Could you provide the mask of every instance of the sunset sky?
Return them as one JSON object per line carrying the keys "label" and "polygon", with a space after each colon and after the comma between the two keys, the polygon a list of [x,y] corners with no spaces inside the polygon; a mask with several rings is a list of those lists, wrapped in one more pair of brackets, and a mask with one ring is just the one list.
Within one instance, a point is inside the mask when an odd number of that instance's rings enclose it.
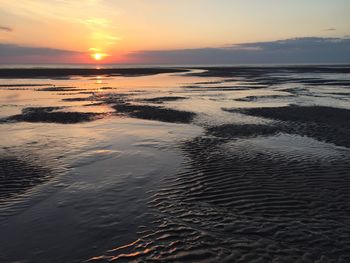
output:
{"label": "sunset sky", "polygon": [[[261,62],[252,58],[258,53],[263,61],[268,58],[266,46],[270,52],[275,50],[274,45],[290,50],[291,45],[303,48],[315,50],[314,46],[320,48],[320,54],[328,54],[328,59],[338,57],[344,59],[339,52],[350,50],[350,0],[344,0],[211,0],[14,0],[16,1],[0,0],[0,63],[94,63],[98,61],[102,63],[205,63],[215,57],[215,63],[228,63]],[[320,62],[327,59],[319,56]],[[329,53],[337,50],[337,54]]]}

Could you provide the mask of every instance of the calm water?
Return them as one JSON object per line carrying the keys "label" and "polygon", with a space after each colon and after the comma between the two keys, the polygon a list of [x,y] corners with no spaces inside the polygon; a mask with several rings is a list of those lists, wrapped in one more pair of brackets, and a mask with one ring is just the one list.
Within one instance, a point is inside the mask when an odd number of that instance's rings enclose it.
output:
{"label": "calm water", "polygon": [[[345,72],[326,72],[282,70],[266,70],[262,73],[250,72],[213,72],[202,69],[192,69],[188,72],[131,77],[119,76],[84,76],[55,79],[46,78],[26,79],[0,79],[0,154],[0,262],[83,262],[88,260],[106,262],[111,260],[119,262],[241,262],[348,262],[350,238],[350,151],[347,136],[349,129],[347,115],[350,108],[350,74]],[[157,115],[184,112],[194,114],[190,121],[159,121]],[[295,104],[304,112],[296,117],[288,111],[283,117],[272,115]],[[274,109],[272,113],[243,111],[256,108]],[[74,123],[61,123],[65,117],[74,118]],[[331,123],[337,115],[343,123]],[[41,108],[43,112],[30,112],[31,108]],[[129,109],[129,105],[150,107]],[[174,110],[170,113],[159,111],[165,108]],[[313,119],[305,121],[304,117],[318,115]],[[59,112],[77,115],[52,115]],[[79,119],[86,113],[89,119]]]}

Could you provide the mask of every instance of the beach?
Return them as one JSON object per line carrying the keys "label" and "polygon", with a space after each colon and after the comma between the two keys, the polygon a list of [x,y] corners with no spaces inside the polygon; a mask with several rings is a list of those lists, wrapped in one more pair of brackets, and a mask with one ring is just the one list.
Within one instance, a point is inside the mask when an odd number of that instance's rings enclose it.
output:
{"label": "beach", "polygon": [[345,65],[296,66],[177,67],[133,68],[0,68],[0,262],[319,262],[350,262],[350,67]]}

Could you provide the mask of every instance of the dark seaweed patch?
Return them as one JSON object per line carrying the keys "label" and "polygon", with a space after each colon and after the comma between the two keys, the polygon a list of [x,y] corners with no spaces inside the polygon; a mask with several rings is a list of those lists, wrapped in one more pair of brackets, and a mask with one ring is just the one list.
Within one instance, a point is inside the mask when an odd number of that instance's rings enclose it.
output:
{"label": "dark seaweed patch", "polygon": [[256,85],[252,86],[231,86],[233,87],[228,86],[224,87],[222,86],[214,87],[200,86],[196,86],[190,85],[192,86],[186,86],[182,87],[193,91],[239,91],[246,90],[259,89],[266,88],[266,86],[260,86]]}
{"label": "dark seaweed patch", "polygon": [[53,86],[50,84],[0,84],[0,87],[33,87],[48,86]]}
{"label": "dark seaweed patch", "polygon": [[350,96],[350,92],[327,92],[326,94],[334,95],[345,96]]}
{"label": "dark seaweed patch", "polygon": [[279,99],[295,97],[296,96],[290,95],[268,95],[264,96],[249,96],[242,98],[234,99],[237,101],[249,102],[256,101],[260,99]]}
{"label": "dark seaweed patch", "polygon": [[340,127],[346,127],[350,128],[350,111],[346,109],[336,108],[331,107],[313,106],[291,106],[287,107],[281,107],[259,108],[253,108],[242,110],[241,111],[250,115],[263,117],[285,121],[293,121],[309,123],[315,122],[316,123],[322,123]]}
{"label": "dark seaweed patch", "polygon": [[236,110],[227,110],[230,111],[237,112],[238,111],[242,113],[254,116],[267,118],[275,120],[274,126],[281,132],[311,137],[321,141],[329,142],[341,146],[350,147],[350,110],[329,107],[315,106],[304,107],[298,106],[290,106],[288,107],[256,108]]}
{"label": "dark seaweed patch", "polygon": [[73,102],[89,101],[93,100],[89,97],[82,98],[78,97],[79,98],[66,98],[62,99],[62,101]]}
{"label": "dark seaweed patch", "polygon": [[103,90],[113,90],[118,88],[108,87],[101,87],[98,89]]}
{"label": "dark seaweed patch", "polygon": [[22,114],[14,115],[2,120],[2,122],[9,122],[13,121],[20,122],[43,122],[52,123],[71,124],[92,121],[102,117],[103,114],[97,113],[70,112],[58,112],[54,110],[62,109],[59,107],[44,107],[34,108],[30,108],[26,108],[22,110]]}
{"label": "dark seaweed patch", "polygon": [[113,108],[117,110],[117,112],[126,114],[133,117],[150,120],[154,120],[166,122],[181,123],[190,123],[196,114],[191,112],[175,110],[171,109],[167,109],[159,107],[146,105],[135,105],[127,103],[114,104]]}
{"label": "dark seaweed patch", "polygon": [[75,87],[65,86],[67,87],[60,87],[52,86],[54,87],[50,87],[37,89],[37,91],[46,91],[50,92],[61,91],[59,92],[68,91],[83,91],[87,89],[79,89]]}
{"label": "dark seaweed patch", "polygon": [[166,96],[164,97],[157,97],[153,98],[143,99],[143,101],[147,102],[158,103],[169,102],[173,101],[182,100],[186,99],[186,97],[176,96]]}
{"label": "dark seaweed patch", "polygon": [[102,102],[94,102],[96,103],[85,104],[82,106],[90,106],[88,107],[92,106],[95,106],[106,105],[106,103]]}

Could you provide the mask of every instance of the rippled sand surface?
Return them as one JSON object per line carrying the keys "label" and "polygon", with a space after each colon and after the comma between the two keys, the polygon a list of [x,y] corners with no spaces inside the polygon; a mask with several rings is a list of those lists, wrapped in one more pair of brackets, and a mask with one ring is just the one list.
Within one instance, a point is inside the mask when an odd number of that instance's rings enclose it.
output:
{"label": "rippled sand surface", "polygon": [[0,70],[0,234],[0,262],[267,262],[350,262],[350,68],[345,66],[334,67],[305,67],[250,67],[144,70],[49,70]]}

